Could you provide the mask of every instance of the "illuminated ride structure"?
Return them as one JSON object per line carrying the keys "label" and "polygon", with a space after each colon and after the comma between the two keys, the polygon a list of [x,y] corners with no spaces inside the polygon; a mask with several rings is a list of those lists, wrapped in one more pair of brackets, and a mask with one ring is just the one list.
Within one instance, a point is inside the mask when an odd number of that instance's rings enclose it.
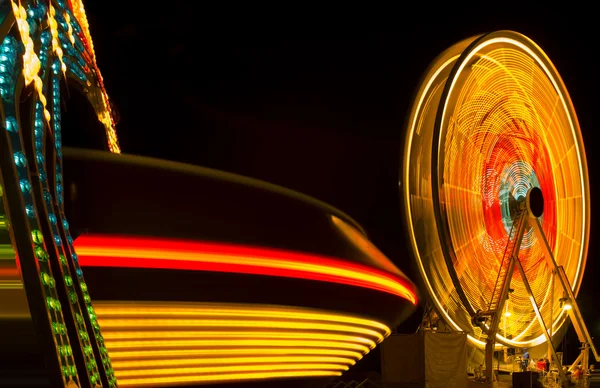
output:
{"label": "illuminated ride structure", "polygon": [[[118,381],[120,385],[212,382],[277,377],[285,378],[339,376],[384,338],[413,308],[416,301],[414,286],[366,238],[360,226],[343,213],[311,198],[264,182],[199,167],[133,156],[65,149],[65,182],[70,188],[66,194],[67,211],[72,227],[86,232],[75,239],[75,244]],[[107,198],[113,198],[110,212],[100,211]],[[97,176],[111,176],[111,180],[98,187]],[[156,176],[161,176],[161,186],[149,186]]]}
{"label": "illuminated ride structure", "polygon": [[403,192],[410,239],[425,289],[437,315],[453,330],[466,332],[473,348],[484,349],[487,376],[491,382],[494,352],[503,348],[532,348],[547,343],[547,356],[566,380],[550,339],[558,337],[569,315],[584,349],[577,361],[587,369],[589,348],[598,357],[575,300],[581,284],[586,261],[590,224],[588,175],[583,144],[575,111],[563,82],[549,59],[537,45],[525,36],[509,31],[500,31],[465,40],[453,46],[438,57],[427,71],[416,97],[410,116],[404,157]]}
{"label": "illuminated ride structure", "polygon": [[[387,336],[414,309],[417,299],[414,285],[369,241],[361,227],[345,214],[312,198],[263,182],[199,167],[120,154],[111,109],[96,62],[83,7],[79,0],[62,1],[8,1],[0,4],[0,113],[4,124],[0,138],[0,369],[0,386],[100,387],[184,385],[277,379],[331,378],[347,370]],[[104,145],[110,152],[62,148],[61,111],[68,91],[79,90],[87,97],[106,135]]]}

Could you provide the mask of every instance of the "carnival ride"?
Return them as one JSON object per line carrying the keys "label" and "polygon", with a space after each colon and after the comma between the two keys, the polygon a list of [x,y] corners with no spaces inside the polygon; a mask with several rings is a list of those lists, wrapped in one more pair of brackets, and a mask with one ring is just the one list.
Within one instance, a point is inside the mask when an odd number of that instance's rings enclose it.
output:
{"label": "carnival ride", "polygon": [[[98,387],[176,385],[263,379],[339,376],[390,333],[414,308],[418,300],[414,286],[368,239],[359,224],[338,210],[306,196],[267,183],[199,167],[120,154],[110,105],[96,61],[83,5],[80,0],[22,1],[0,2],[0,113],[5,127],[0,136],[0,255],[0,386]],[[106,133],[106,147],[110,152],[63,149],[61,130],[62,103],[67,88],[77,88],[87,97]],[[153,184],[158,173],[162,183]]]}
{"label": "carnival ride", "polygon": [[547,353],[562,378],[566,380],[552,342],[569,315],[583,346],[581,356],[576,362],[587,366],[589,349],[599,359],[576,302],[585,267],[590,225],[588,174],[583,143],[576,114],[566,89],[556,69],[541,49],[527,37],[512,31],[500,31],[467,39],[454,45],[439,56],[428,69],[416,96],[409,119],[402,174],[404,201],[410,240],[427,294],[437,313],[452,330],[466,332],[473,347],[485,350],[486,377],[491,381],[494,351],[504,348],[529,348],[547,343]]}
{"label": "carnival ride", "polygon": [[[413,311],[416,299],[414,286],[366,237],[360,226],[340,211],[304,195],[260,181],[200,167],[135,156],[65,149],[65,182],[73,189],[66,193],[67,213],[73,227],[83,232],[75,240],[79,263],[84,267],[87,282],[119,385],[217,382],[271,378],[289,378],[339,376],[390,333],[391,329]],[[109,213],[91,210],[100,208],[107,198],[116,198]],[[160,187],[149,188],[147,183],[158,173],[163,181]],[[111,181],[98,187],[97,176],[111,176]],[[112,287],[103,287],[109,278]]]}

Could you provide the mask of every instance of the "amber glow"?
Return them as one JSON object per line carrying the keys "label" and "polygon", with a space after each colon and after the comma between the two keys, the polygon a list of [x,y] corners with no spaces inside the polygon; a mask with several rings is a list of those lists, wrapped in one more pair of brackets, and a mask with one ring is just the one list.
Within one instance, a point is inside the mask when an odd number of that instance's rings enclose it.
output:
{"label": "amber glow", "polygon": [[[144,339],[167,338],[171,340],[176,339],[193,339],[198,338],[209,339],[236,338],[240,337],[236,333],[224,331],[206,331],[202,332],[190,331],[147,331],[143,332],[131,332],[133,333],[120,332],[110,333],[103,337],[116,340],[131,339]],[[375,347],[375,341],[362,337],[348,335],[336,334],[308,333],[276,333],[264,331],[245,332],[245,339],[253,338],[292,339],[315,340],[342,341],[346,341],[358,343],[365,345],[371,348]],[[369,330],[365,333],[373,333],[378,338],[384,336],[374,331]]]}
{"label": "amber glow", "polygon": [[160,367],[169,367],[173,366],[178,367],[190,366],[219,365],[261,364],[271,364],[275,363],[286,364],[329,363],[339,365],[354,365],[355,362],[350,358],[321,356],[314,355],[312,356],[264,356],[242,357],[216,358],[180,358],[168,360],[152,360],[152,359],[137,361],[116,361],[112,363],[113,367],[119,369],[138,369]]}
{"label": "amber glow", "polygon": [[91,37],[89,29],[89,25],[83,4],[82,0],[69,0],[70,5],[74,16],[81,28],[83,32],[82,40],[93,62],[96,62],[95,54]]}
{"label": "amber glow", "polygon": [[75,242],[81,266],[95,266],[180,269],[257,274],[298,278],[344,284],[372,289],[396,295],[416,304],[417,300],[413,286],[403,278],[362,265],[346,262],[341,260],[293,252],[222,244],[145,238],[81,235]]}
{"label": "amber glow", "polygon": [[45,96],[43,93],[43,83],[39,75],[41,63],[35,51],[33,41],[30,35],[29,24],[27,21],[27,12],[21,4],[17,4],[14,0],[11,0],[11,4],[20,36],[25,48],[23,55],[23,76],[25,85],[29,85],[33,83],[39,99],[44,108],[44,116],[47,122],[49,122],[51,118],[50,112],[46,108],[47,101]]}
{"label": "amber glow", "polygon": [[71,44],[75,44],[75,39],[73,33],[73,29],[71,23],[71,19],[68,13],[66,13],[64,14],[66,25],[67,23],[67,34],[71,43]]}
{"label": "amber glow", "polygon": [[49,15],[48,20],[50,28],[52,39],[51,44],[52,42],[52,50],[56,55],[61,64],[61,69],[64,75],[67,70],[66,66],[63,60],[63,52],[61,46],[59,42],[58,31],[58,24],[55,17],[56,13],[55,9],[50,1],[49,6]]}
{"label": "amber glow", "polygon": [[94,306],[119,385],[132,386],[221,381],[289,377],[340,375],[390,333],[390,329],[381,323],[363,318],[309,309],[277,306],[195,303],[109,302],[95,302]]}
{"label": "amber glow", "polygon": [[227,373],[219,374],[218,376],[210,375],[182,375],[165,377],[143,378],[130,379],[125,381],[119,380],[119,386],[146,386],[151,385],[174,384],[190,383],[211,382],[238,381],[263,379],[286,378],[311,377],[341,376],[341,372],[335,371],[309,371],[296,370],[292,371],[268,372]]}
{"label": "amber glow", "polygon": [[[579,287],[585,263],[589,230],[587,169],[581,136],[574,110],[562,81],[549,60],[537,45],[522,35],[504,31],[480,38],[459,61],[459,56],[475,39],[466,40],[449,49],[432,66],[414,104],[410,119],[405,151],[403,178],[411,240],[426,287],[440,313],[455,329],[467,331],[472,342],[482,345],[483,333],[471,325],[469,316],[450,276],[450,271],[454,272],[473,310],[485,311],[492,293],[512,223],[510,201],[521,199],[532,186],[541,188],[545,199],[542,225],[559,265],[563,266],[576,293]],[[527,228],[519,255],[542,315],[548,323],[552,317],[555,333],[565,319],[558,302],[558,293],[549,291],[551,271],[533,231]],[[510,303],[498,336],[499,341],[512,346],[532,346],[545,341],[520,275],[515,272],[511,285]],[[447,226],[449,241],[441,241],[437,230],[442,227],[435,218],[432,184],[438,185],[441,218]],[[448,269],[441,248],[442,243],[454,252],[453,267]],[[433,144],[439,144],[438,165],[432,165]],[[440,122],[439,138],[433,138],[437,118]],[[440,182],[432,182],[432,169],[437,169]]]}

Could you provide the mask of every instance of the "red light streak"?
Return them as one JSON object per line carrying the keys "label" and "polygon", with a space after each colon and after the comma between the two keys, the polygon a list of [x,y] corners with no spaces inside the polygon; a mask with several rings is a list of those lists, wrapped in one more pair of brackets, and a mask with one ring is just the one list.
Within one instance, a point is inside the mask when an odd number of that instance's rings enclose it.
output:
{"label": "red light streak", "polygon": [[311,254],[227,244],[199,242],[155,238],[94,235],[81,235],[75,242],[75,247],[79,257],[79,264],[84,267],[106,267],[168,269],[250,274],[293,278],[329,282],[371,289],[399,296],[416,305],[417,299],[414,287],[403,279],[379,270],[363,265]]}

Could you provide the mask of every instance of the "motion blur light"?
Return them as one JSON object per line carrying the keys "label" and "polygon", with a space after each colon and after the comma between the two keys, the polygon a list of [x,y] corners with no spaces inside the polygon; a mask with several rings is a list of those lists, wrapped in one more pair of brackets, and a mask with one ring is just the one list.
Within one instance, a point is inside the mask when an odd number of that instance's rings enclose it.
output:
{"label": "motion blur light", "polygon": [[563,310],[570,310],[572,309],[572,305],[570,299],[568,298],[561,298],[559,301],[561,306]]}

